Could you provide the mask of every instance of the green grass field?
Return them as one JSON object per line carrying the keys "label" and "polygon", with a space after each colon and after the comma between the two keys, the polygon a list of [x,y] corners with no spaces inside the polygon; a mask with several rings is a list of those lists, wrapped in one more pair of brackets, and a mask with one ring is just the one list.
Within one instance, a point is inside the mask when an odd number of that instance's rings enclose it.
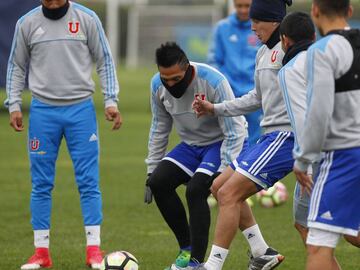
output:
{"label": "green grass field", "polygon": [[[143,70],[129,71],[119,70],[119,80],[121,84],[120,107],[124,121],[122,128],[116,132],[111,131],[111,124],[104,120],[101,93],[97,92],[95,96],[97,107],[101,146],[101,186],[103,197],[104,219],[102,230],[102,248],[107,252],[118,250],[127,250],[134,254],[140,262],[140,270],[160,270],[171,263],[178,251],[175,239],[160,216],[155,204],[147,205],[143,204],[143,189],[146,172],[144,161],[147,153],[147,140],[151,117],[149,106],[149,83],[153,70],[145,69]],[[0,198],[1,211],[0,216],[0,270],[10,270],[17,269],[33,251],[33,237],[30,222],[29,204],[31,187],[26,146],[27,132],[16,133],[8,126],[8,114],[3,109],[0,113],[0,181],[1,185]],[[64,270],[85,269],[85,237],[80,210],[79,199],[75,183],[72,165],[63,142],[57,163],[56,185],[53,194],[53,204],[51,238],[51,249],[55,270]],[[286,259],[279,269],[294,270],[304,269],[305,261],[305,251],[300,239],[292,225],[292,197],[285,205],[274,209],[264,209],[255,204],[253,210],[267,242],[285,255]],[[231,248],[224,270],[247,269],[247,245],[240,232]],[[360,270],[360,251],[342,240],[337,250],[336,254],[344,270]],[[284,181],[291,195],[294,185],[294,179],[292,175]],[[24,107],[28,107],[30,98],[28,92],[24,96]],[[216,212],[215,207],[212,211],[213,216],[212,231],[214,227]],[[4,91],[0,91],[1,105],[5,97]],[[171,146],[176,143],[177,137],[172,135]],[[27,113],[25,113],[25,127],[27,128]],[[185,189],[180,188],[179,192],[183,194]]]}

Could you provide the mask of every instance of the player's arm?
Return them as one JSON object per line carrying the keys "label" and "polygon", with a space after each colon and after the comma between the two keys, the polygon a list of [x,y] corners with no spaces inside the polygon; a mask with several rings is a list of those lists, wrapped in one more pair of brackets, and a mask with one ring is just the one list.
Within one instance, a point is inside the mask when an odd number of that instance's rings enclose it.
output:
{"label": "player's arm", "polygon": [[[219,124],[222,130],[224,135],[224,139],[221,146],[221,164],[218,171],[223,171],[239,154],[243,146],[244,141],[247,136],[247,130],[245,126],[246,121],[243,116],[233,117],[226,117],[218,116]],[[228,82],[225,79],[218,87],[215,92],[215,102],[219,103],[228,100],[233,100],[234,96],[230,86]]]}
{"label": "player's arm", "polygon": [[220,116],[236,116],[248,114],[261,108],[261,98],[257,90],[255,89],[254,89],[242,97],[220,103],[214,104],[214,114]]}
{"label": "player's arm", "polygon": [[224,50],[223,41],[221,40],[220,25],[221,24],[217,24],[214,29],[213,34],[212,40],[210,46],[208,54],[208,58],[207,60],[208,64],[212,66],[221,71],[222,67],[224,63],[225,52]]}
{"label": "player's arm", "polygon": [[212,103],[208,101],[199,99],[195,99],[192,105],[192,107],[198,117],[205,115],[230,116],[238,116],[242,115],[258,110],[261,106],[261,99],[256,89],[254,89],[247,94],[241,97],[242,98],[238,98],[231,100],[226,100],[222,102],[218,103]]}
{"label": "player's arm", "polygon": [[145,161],[147,165],[147,173],[151,174],[161,160],[165,155],[168,142],[169,135],[171,131],[172,127],[172,119],[170,115],[166,110],[159,97],[159,93],[155,91],[151,91],[151,101],[152,121],[149,134],[148,149],[148,155]]}
{"label": "player's arm", "polygon": [[88,43],[89,49],[94,60],[95,60],[97,72],[100,78],[100,82],[102,90],[104,96],[105,110],[105,116],[108,121],[113,121],[113,130],[119,129],[122,123],[122,118],[117,106],[118,100],[119,86],[114,62],[112,57],[110,48],[106,37],[103,28],[99,19],[94,12],[91,22],[89,24],[89,28],[87,32],[88,38]]}
{"label": "player's arm", "polygon": [[16,25],[11,51],[8,63],[7,74],[6,90],[7,94],[7,98],[5,101],[5,106],[7,106],[9,110],[10,116],[10,124],[14,129],[16,131],[21,131],[24,129],[23,124],[23,119],[21,111],[21,105],[22,103],[21,94],[25,86],[26,73],[28,61],[30,56],[28,44],[25,38],[24,30],[21,21],[18,21]]}

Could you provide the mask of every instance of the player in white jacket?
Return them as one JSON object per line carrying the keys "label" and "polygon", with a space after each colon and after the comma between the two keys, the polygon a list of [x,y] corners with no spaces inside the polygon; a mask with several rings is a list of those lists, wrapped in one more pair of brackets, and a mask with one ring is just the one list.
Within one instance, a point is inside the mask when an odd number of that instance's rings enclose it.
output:
{"label": "player in white jacket", "polygon": [[[283,61],[284,66],[279,72],[279,80],[286,104],[288,114],[294,131],[295,139],[295,143],[294,150],[299,148],[298,142],[300,134],[304,128],[307,104],[306,95],[307,97],[306,74],[306,63],[307,49],[315,42],[315,30],[313,22],[308,14],[301,12],[294,12],[285,17],[280,26],[280,32],[282,44],[285,54]],[[295,227],[299,232],[305,244],[308,232],[307,221],[310,200],[310,196],[307,192],[301,191],[299,183],[297,181],[294,194],[294,213]],[[317,175],[319,162],[321,157],[321,154],[318,161],[310,166],[308,173],[312,175],[314,179]],[[346,240],[355,246],[360,247],[360,236],[356,237],[345,235]]]}
{"label": "player in white jacket", "polygon": [[[360,217],[357,213],[360,200],[358,193],[360,189],[360,175],[358,169],[360,165],[360,126],[359,122],[360,82],[359,74],[360,68],[360,33],[359,29],[351,30],[348,25],[347,20],[351,10],[349,0],[313,0],[312,17],[321,34],[326,36],[309,48],[306,59],[307,79],[307,108],[304,128],[299,137],[299,147],[295,148],[295,162],[294,171],[299,181],[308,191],[312,190],[310,208],[308,219],[309,234],[307,238],[308,254],[306,270],[323,269],[340,269],[334,258],[334,251],[341,235],[358,236],[360,224]],[[307,174],[307,169],[310,164],[315,161],[321,152],[325,153],[314,187],[311,179]]]}
{"label": "player in white jacket", "polygon": [[[293,164],[292,151],[294,143],[294,137],[282,95],[277,78],[278,72],[282,66],[282,61],[284,54],[281,48],[280,36],[278,27],[286,13],[286,5],[289,1],[275,0],[254,0],[250,10],[250,16],[252,20],[252,29],[264,44],[259,50],[256,58],[255,79],[255,89],[240,98],[215,104],[206,101],[198,100],[194,101],[194,110],[201,116],[209,113],[224,116],[231,116],[242,115],[253,111],[262,108],[264,113],[264,117],[261,123],[265,133],[256,144],[248,149],[245,154],[237,158],[213,183],[212,190],[219,202],[219,211],[212,250],[206,264],[199,269],[214,270],[220,270],[227,255],[229,247],[236,234],[239,223],[243,219],[250,220],[242,210],[247,208],[246,199],[260,190],[268,188],[291,172]],[[283,261],[284,256],[268,246],[262,237],[258,226],[253,216],[251,215],[252,222],[250,227],[244,230],[240,227],[248,241],[256,243],[256,248],[251,248],[251,254],[249,266],[249,270],[262,269],[273,269]]]}
{"label": "player in white jacket", "polygon": [[[149,176],[147,183],[146,202],[151,202],[150,190],[152,191],[158,208],[177,239],[180,251],[178,256],[170,269],[191,269],[204,259],[207,247],[210,222],[210,213],[207,201],[213,176],[224,170],[240,152],[247,134],[245,118],[241,117],[228,118],[210,116],[198,119],[191,106],[194,99],[198,98],[215,102],[234,99],[233,93],[225,76],[213,68],[205,64],[190,62],[185,54],[177,44],[168,42],[156,50],[156,60],[159,71],[151,80],[151,98],[152,120],[148,144],[149,152],[146,161],[148,167],[147,172]],[[184,207],[176,191],[176,187],[186,183],[186,198],[188,203],[190,224],[189,225]],[[182,142],[166,153],[169,135],[172,129],[173,124]]]}

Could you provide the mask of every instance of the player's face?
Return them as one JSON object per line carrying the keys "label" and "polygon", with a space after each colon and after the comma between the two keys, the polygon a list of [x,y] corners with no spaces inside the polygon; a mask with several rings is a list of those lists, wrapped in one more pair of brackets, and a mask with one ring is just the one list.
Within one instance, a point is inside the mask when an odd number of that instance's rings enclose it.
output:
{"label": "player's face", "polygon": [[265,44],[269,39],[272,34],[279,24],[280,23],[274,22],[267,22],[261,21],[254,19],[252,19],[252,31],[254,31],[257,36],[262,43]]}
{"label": "player's face", "polygon": [[54,9],[59,8],[63,6],[64,6],[67,1],[68,0],[41,0],[42,4],[47,8],[50,9]]}
{"label": "player's face", "polygon": [[245,21],[249,20],[249,15],[250,7],[252,0],[234,0],[234,5],[238,19],[241,21]]}
{"label": "player's face", "polygon": [[176,64],[170,67],[164,67],[160,66],[158,67],[162,81],[166,83],[167,85],[171,87],[175,85],[175,84],[179,82],[183,79],[185,75],[186,69],[182,68],[181,67],[179,64]]}

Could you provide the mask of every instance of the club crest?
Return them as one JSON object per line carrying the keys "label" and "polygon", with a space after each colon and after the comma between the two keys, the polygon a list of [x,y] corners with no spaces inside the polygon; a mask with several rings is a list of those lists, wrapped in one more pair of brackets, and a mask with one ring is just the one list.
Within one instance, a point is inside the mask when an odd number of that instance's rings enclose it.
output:
{"label": "club crest", "polygon": [[276,61],[278,53],[280,52],[276,50],[272,52],[271,58],[271,62],[274,63]]}
{"label": "club crest", "polygon": [[194,95],[194,99],[197,99],[206,100],[206,95],[203,93],[198,93]]}
{"label": "club crest", "polygon": [[30,139],[30,143],[29,144],[31,151],[36,151],[38,150],[40,145],[40,141],[35,137],[32,139]]}
{"label": "club crest", "polygon": [[80,27],[80,23],[78,22],[69,22],[68,25],[68,29],[71,34],[77,34],[79,31]]}

